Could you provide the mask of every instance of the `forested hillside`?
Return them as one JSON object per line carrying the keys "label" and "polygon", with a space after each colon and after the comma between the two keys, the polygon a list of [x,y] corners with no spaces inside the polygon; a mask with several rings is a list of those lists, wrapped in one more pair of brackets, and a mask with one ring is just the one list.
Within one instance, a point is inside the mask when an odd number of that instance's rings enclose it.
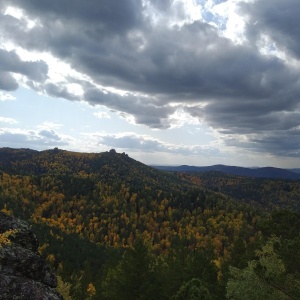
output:
{"label": "forested hillside", "polygon": [[75,153],[56,149],[40,152],[27,149],[17,149],[1,148],[0,153],[0,210],[29,221],[41,242],[40,250],[56,270],[60,280],[60,291],[66,298],[81,299],[223,299],[238,299],[242,289],[250,289],[248,293],[258,291],[251,289],[251,283],[264,280],[261,292],[276,297],[271,299],[299,299],[300,243],[300,221],[299,217],[300,181],[254,179],[230,176],[214,172],[199,174],[173,173],[154,169],[132,159],[124,153],[120,154],[113,150],[103,153]]}

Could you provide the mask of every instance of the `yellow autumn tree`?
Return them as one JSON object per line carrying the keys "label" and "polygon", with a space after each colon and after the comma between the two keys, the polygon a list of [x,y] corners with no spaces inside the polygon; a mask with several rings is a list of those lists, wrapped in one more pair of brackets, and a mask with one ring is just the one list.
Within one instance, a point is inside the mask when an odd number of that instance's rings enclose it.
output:
{"label": "yellow autumn tree", "polygon": [[96,290],[94,285],[92,284],[94,283],[89,283],[87,288],[87,292],[89,296],[90,297],[94,296],[96,294]]}

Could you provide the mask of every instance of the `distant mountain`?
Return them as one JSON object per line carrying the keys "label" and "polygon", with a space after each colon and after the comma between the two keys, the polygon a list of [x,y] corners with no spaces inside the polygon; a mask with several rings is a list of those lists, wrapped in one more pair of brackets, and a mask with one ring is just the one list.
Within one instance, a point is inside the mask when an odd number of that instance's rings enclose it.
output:
{"label": "distant mountain", "polygon": [[226,174],[242,176],[278,179],[283,179],[300,180],[300,169],[293,169],[289,170],[278,168],[271,167],[255,168],[250,168],[233,166],[219,165],[200,167],[184,165],[179,166],[152,166],[161,170],[177,172],[186,172],[190,173],[194,172],[197,173],[201,172],[201,173],[205,172],[214,171],[222,172]]}
{"label": "distant mountain", "polygon": [[294,169],[289,169],[289,171],[300,174],[300,168],[292,168]]}

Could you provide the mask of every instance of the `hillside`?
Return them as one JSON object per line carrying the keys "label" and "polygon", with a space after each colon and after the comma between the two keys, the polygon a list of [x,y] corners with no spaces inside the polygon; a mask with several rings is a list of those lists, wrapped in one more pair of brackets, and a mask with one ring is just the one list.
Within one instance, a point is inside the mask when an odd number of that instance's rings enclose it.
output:
{"label": "hillside", "polygon": [[[169,299],[176,294],[181,295],[191,285],[208,292],[212,299],[224,299],[229,272],[229,265],[245,267],[248,260],[255,256],[254,250],[279,230],[272,225],[276,217],[276,211],[284,209],[292,210],[296,217],[276,219],[277,224],[286,223],[291,228],[296,228],[289,236],[281,233],[281,238],[295,239],[299,233],[297,225],[293,225],[298,216],[300,193],[299,182],[287,180],[254,179],[226,175],[216,172],[193,174],[163,171],[147,166],[113,150],[102,153],[77,153],[56,149],[38,152],[28,149],[17,149],[1,148],[0,153],[0,209],[6,212],[30,221],[42,244],[40,250],[66,283],[67,291],[76,299],[124,299],[124,291],[130,295],[127,299],[150,299],[154,294],[156,299]],[[202,267],[211,271],[202,273]]]}
{"label": "hillside", "polygon": [[[230,212],[239,204],[225,196],[200,188],[188,178],[181,178],[176,175],[154,169],[129,158],[126,154],[119,154],[114,151],[96,154],[73,153],[57,149],[39,152],[24,149],[18,150],[3,149],[1,155],[0,166],[2,187],[2,195],[15,201],[5,203],[7,208],[17,211],[21,211],[24,216],[33,218],[37,222],[43,222],[69,232],[75,232],[94,241],[113,246],[122,246],[131,245],[137,235],[142,232],[151,242],[156,249],[167,248],[173,238],[183,233],[187,236],[196,231],[201,222],[196,225],[195,220],[191,223],[190,218],[194,219],[193,215],[208,210],[202,222],[211,217],[210,209],[215,210],[222,202]],[[192,238],[194,247],[198,244],[208,242],[205,237],[198,234],[199,240]],[[235,213],[227,217],[234,219],[240,218],[239,213]],[[246,206],[242,209],[247,210]]]}

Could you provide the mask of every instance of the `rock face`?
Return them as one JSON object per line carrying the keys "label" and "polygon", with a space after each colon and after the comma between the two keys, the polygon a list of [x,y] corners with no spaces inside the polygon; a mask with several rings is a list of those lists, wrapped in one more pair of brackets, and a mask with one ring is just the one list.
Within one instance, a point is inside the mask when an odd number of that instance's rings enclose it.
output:
{"label": "rock face", "polygon": [[63,300],[62,296],[54,289],[57,285],[57,281],[55,276],[38,251],[38,242],[35,236],[29,228],[28,224],[25,222],[0,212],[0,299],[11,300],[9,299],[44,300]]}

